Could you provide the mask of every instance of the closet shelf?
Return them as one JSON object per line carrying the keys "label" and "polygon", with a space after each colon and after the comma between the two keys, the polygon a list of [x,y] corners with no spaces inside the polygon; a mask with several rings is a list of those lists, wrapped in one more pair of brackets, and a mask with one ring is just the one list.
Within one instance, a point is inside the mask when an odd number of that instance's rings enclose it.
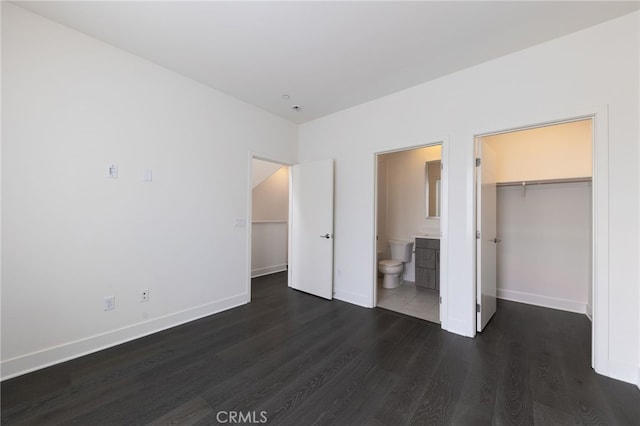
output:
{"label": "closet shelf", "polygon": [[589,182],[593,181],[591,177],[580,177],[576,178],[562,178],[556,179],[534,180],[524,181],[502,182],[496,183],[496,187],[517,186],[527,186],[531,185],[552,184],[572,183]]}

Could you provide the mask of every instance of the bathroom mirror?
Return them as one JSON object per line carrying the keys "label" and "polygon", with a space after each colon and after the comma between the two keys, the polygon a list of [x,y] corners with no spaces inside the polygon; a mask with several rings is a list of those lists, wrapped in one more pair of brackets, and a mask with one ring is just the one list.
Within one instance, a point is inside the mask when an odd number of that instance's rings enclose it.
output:
{"label": "bathroom mirror", "polygon": [[435,161],[429,161],[425,163],[425,189],[426,211],[426,218],[440,218],[441,194],[441,163],[440,159]]}

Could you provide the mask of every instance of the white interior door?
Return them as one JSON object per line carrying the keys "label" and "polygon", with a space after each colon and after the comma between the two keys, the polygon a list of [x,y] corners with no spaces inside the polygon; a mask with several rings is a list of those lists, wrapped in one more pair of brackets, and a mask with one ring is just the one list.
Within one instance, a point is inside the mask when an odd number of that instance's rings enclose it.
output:
{"label": "white interior door", "polygon": [[477,257],[476,261],[477,269],[477,302],[479,306],[477,310],[477,331],[482,331],[496,311],[497,275],[497,243],[501,240],[497,239],[497,229],[496,212],[497,208],[496,173],[496,155],[494,150],[480,138],[477,142],[477,151],[480,164],[476,167],[477,201],[476,217],[477,229]]}
{"label": "white interior door", "polygon": [[290,231],[289,270],[289,287],[328,299],[332,299],[333,293],[333,232],[334,192],[334,161],[330,159],[295,165],[291,168],[291,200]]}

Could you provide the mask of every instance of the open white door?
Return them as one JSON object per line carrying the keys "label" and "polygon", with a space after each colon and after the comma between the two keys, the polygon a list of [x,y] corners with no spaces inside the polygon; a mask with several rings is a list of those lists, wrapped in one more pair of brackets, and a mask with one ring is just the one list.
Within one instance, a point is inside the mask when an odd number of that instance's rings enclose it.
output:
{"label": "open white door", "polygon": [[333,257],[334,165],[332,159],[294,165],[291,169],[291,196],[289,268],[289,287],[328,299],[332,299],[333,293]]}
{"label": "open white door", "polygon": [[479,138],[476,142],[477,154],[476,166],[477,202],[476,210],[477,238],[477,256],[476,260],[477,270],[476,275],[477,285],[477,331],[482,331],[496,311],[497,265],[497,243],[501,240],[497,239],[497,227],[496,214],[497,206],[496,177],[496,155],[494,151],[487,143],[483,143]]}

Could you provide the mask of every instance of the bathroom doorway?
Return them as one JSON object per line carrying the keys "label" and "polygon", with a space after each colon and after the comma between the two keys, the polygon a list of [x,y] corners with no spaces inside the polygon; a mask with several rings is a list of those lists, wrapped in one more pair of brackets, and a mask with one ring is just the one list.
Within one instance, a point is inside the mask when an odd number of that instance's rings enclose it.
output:
{"label": "bathroom doorway", "polygon": [[446,177],[443,171],[443,142],[438,142],[399,150],[376,153],[376,212],[375,216],[376,246],[374,281],[373,285],[375,306],[436,323],[441,323],[440,301],[441,279],[441,259],[443,232],[443,216],[446,211]]}
{"label": "bathroom doorway", "polygon": [[251,290],[251,282],[260,282],[253,279],[287,271],[288,267],[288,249],[290,182],[290,169],[288,165],[251,156],[251,165],[250,211],[251,215],[249,236],[250,252],[250,274],[249,278]]}
{"label": "bathroom doorway", "polygon": [[[480,136],[476,138],[476,160],[477,298],[478,304],[477,331],[481,331],[495,312],[496,298],[584,314],[591,319],[593,310],[593,191],[592,187],[593,165],[593,118],[583,118],[564,122]],[[484,179],[485,171],[490,171],[491,181]]]}

